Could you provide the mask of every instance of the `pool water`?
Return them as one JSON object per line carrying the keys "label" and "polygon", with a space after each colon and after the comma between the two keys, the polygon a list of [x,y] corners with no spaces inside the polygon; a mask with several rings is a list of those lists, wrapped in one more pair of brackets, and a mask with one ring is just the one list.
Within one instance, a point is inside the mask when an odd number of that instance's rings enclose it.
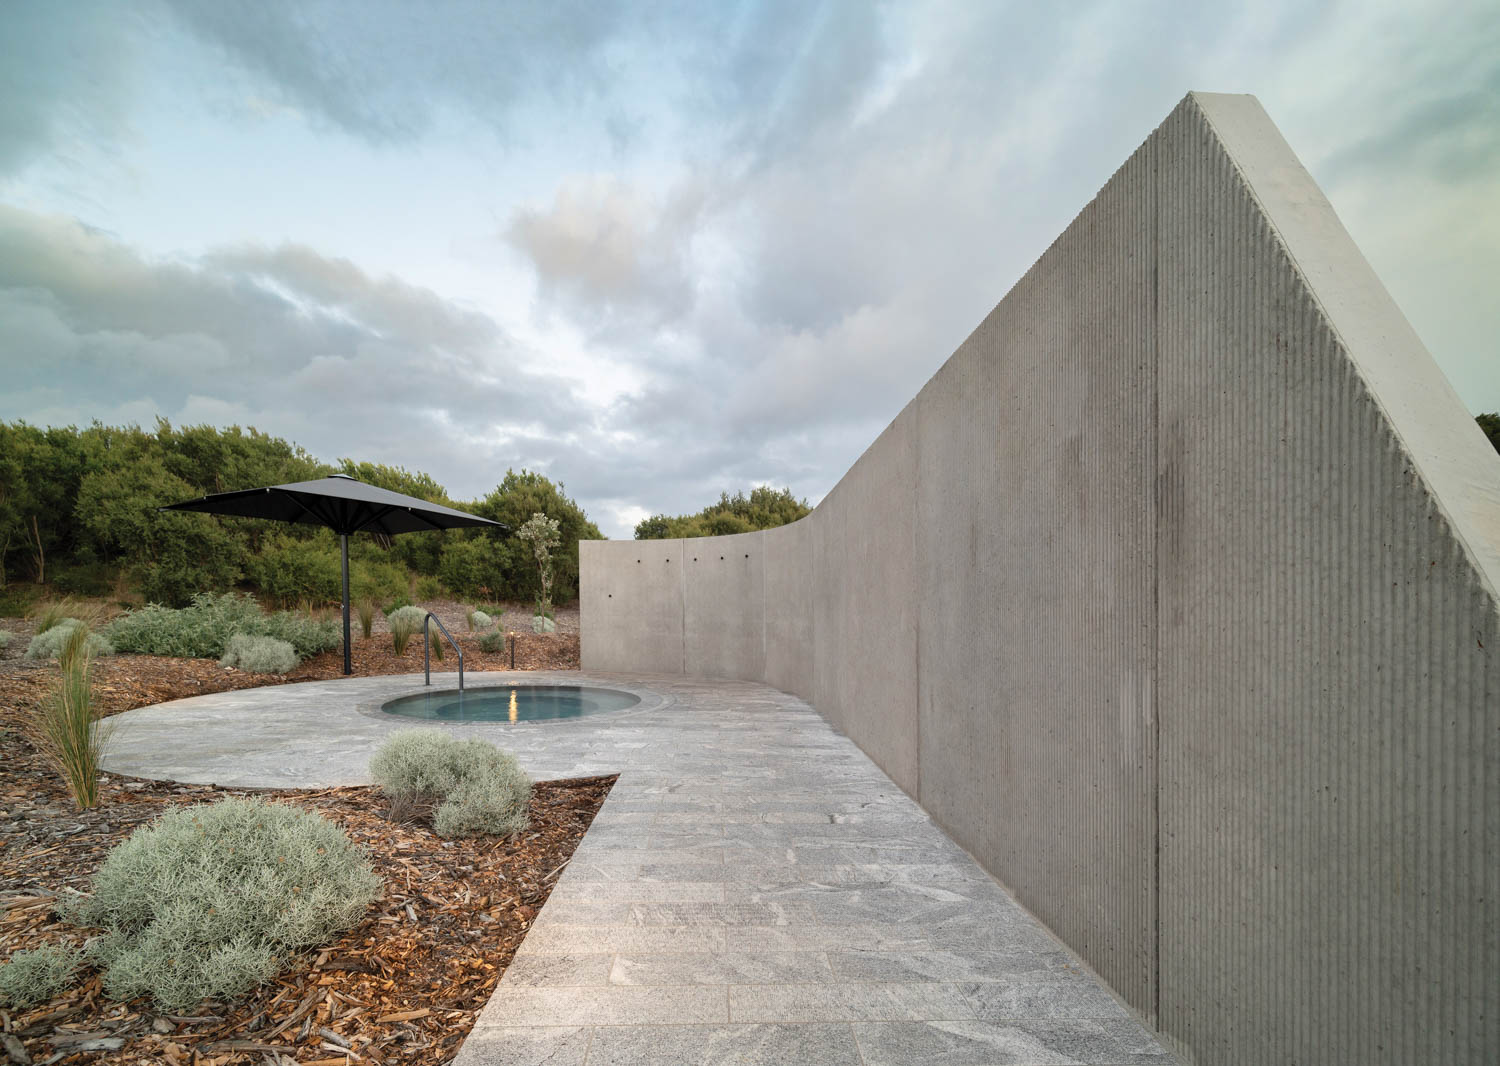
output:
{"label": "pool water", "polygon": [[640,703],[639,697],[622,691],[576,686],[514,686],[425,692],[398,698],[384,704],[381,709],[387,713],[420,720],[471,722],[515,722],[577,718],[598,713],[625,709]]}

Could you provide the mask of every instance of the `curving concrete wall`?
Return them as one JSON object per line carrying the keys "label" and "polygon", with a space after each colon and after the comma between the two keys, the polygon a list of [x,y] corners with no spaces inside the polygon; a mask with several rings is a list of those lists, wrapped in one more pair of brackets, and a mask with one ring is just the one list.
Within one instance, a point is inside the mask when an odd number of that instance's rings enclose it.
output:
{"label": "curving concrete wall", "polygon": [[812,701],[1165,1034],[1203,1063],[1470,1063],[1500,1058],[1500,462],[1254,98],[1192,94],[1148,139],[806,520],[760,534],[670,542],[582,543],[583,666],[761,679]]}

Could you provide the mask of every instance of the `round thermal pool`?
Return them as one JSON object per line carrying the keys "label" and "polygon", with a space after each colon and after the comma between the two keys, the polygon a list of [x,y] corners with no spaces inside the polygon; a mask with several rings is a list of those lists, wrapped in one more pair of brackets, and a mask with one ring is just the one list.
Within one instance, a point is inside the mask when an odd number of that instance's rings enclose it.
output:
{"label": "round thermal pool", "polygon": [[639,697],[623,691],[577,686],[526,686],[489,687],[416,693],[386,702],[381,709],[387,713],[414,719],[461,722],[516,722],[575,718],[632,707],[640,702]]}

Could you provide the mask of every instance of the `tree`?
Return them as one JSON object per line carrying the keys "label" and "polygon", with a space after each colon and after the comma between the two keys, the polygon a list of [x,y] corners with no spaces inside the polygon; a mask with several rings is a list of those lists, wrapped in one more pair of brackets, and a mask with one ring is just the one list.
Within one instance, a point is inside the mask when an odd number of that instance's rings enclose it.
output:
{"label": "tree", "polygon": [[797,500],[788,487],[779,491],[763,486],[754,488],[748,497],[741,491],[732,496],[723,492],[718,503],[710,505],[697,514],[674,517],[658,514],[645,519],[636,526],[634,535],[637,540],[727,535],[777,527],[798,520],[812,511],[805,500]]}
{"label": "tree", "polygon": [[[555,484],[543,475],[524,470],[518,473],[509,469],[498,487],[482,500],[465,507],[480,515],[518,530],[534,513],[543,513],[558,521],[561,546],[552,556],[555,599],[565,602],[578,595],[578,541],[589,539],[604,539],[602,533],[577,504],[565,495],[565,487],[560,483]],[[491,564],[500,572],[500,584],[489,584],[496,598],[533,599],[539,592],[539,577],[527,546],[513,537],[500,540],[482,529],[462,532],[462,539],[493,538]],[[453,531],[444,537],[454,537]]]}
{"label": "tree", "polygon": [[551,599],[553,578],[551,552],[562,544],[558,520],[549,518],[545,514],[537,512],[517,530],[517,537],[530,546],[538,569],[541,588],[538,615],[543,618],[550,617],[552,603]]}
{"label": "tree", "polygon": [[1500,412],[1481,413],[1475,419],[1495,450],[1500,453]]}

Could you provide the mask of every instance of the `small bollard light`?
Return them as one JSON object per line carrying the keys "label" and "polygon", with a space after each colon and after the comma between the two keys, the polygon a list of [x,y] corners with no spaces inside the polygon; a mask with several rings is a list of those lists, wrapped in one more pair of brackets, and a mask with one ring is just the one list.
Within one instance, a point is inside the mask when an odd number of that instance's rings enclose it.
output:
{"label": "small bollard light", "polygon": [[513,630],[509,632],[510,644],[510,669],[515,670],[515,648],[516,636]]}

